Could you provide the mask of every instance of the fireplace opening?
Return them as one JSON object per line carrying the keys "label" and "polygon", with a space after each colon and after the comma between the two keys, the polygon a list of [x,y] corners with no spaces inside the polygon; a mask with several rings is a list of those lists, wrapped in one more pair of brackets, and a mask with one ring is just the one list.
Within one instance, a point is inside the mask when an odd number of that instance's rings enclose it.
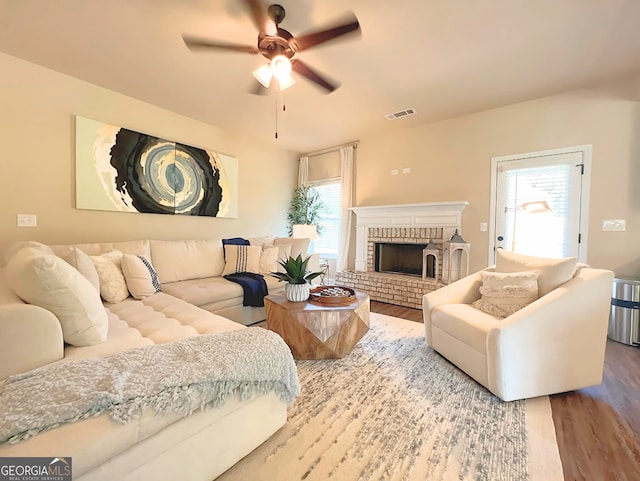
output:
{"label": "fireplace opening", "polygon": [[[419,276],[422,276],[423,258],[423,250],[427,244],[385,243],[375,243],[375,249],[374,266],[376,272],[396,273]],[[429,265],[427,265],[427,275],[429,275]],[[433,272],[433,261],[430,268]]]}

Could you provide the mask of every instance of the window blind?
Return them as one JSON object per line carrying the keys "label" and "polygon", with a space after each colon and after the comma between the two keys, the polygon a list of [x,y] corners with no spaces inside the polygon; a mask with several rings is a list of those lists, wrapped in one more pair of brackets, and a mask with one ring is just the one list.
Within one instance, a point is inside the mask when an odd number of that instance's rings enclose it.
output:
{"label": "window blind", "polygon": [[337,255],[340,220],[340,206],[341,186],[340,179],[336,180],[317,182],[312,183],[325,207],[319,223],[322,227],[322,232],[315,241],[315,252],[324,255]]}
{"label": "window blind", "polygon": [[504,171],[505,203],[504,247],[509,250],[547,257],[566,257],[568,249],[568,228],[570,165],[566,164],[532,167]]}

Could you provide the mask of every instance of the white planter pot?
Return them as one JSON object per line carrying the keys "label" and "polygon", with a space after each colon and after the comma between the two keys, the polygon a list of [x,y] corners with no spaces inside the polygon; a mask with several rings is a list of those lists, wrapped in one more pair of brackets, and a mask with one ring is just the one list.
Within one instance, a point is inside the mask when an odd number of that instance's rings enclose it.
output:
{"label": "white planter pot", "polygon": [[307,301],[309,297],[310,293],[310,286],[308,283],[302,284],[293,284],[287,283],[285,286],[285,291],[287,299],[292,302],[298,302]]}

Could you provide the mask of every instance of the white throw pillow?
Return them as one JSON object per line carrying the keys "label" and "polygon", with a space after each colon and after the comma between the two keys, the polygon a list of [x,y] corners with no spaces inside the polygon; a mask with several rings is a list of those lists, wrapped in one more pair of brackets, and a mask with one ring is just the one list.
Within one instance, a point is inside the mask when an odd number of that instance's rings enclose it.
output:
{"label": "white throw pillow", "polygon": [[537,270],[539,274],[538,277],[538,288],[540,298],[572,278],[576,269],[577,261],[575,257],[557,259],[551,258],[534,257],[515,253],[499,248],[496,252],[496,261],[495,272],[510,273]]}
{"label": "white throw pillow", "polygon": [[161,286],[156,272],[153,266],[149,260],[143,256],[128,254],[124,254],[121,263],[122,270],[129,291],[135,299],[142,299],[161,291]]}
{"label": "white throw pillow", "polygon": [[224,245],[225,259],[225,266],[222,276],[241,272],[260,273],[260,257],[262,250],[260,247],[247,245]]}
{"label": "white throw pillow", "polygon": [[280,244],[276,246],[278,248],[277,263],[277,267],[276,271],[284,273],[285,269],[280,264],[281,261],[285,261],[291,256],[292,244],[288,243],[289,244]]}
{"label": "white throw pillow", "polygon": [[95,288],[98,293],[100,292],[100,282],[98,274],[94,264],[90,257],[80,249],[73,247],[61,256],[63,259],[82,274]]}
{"label": "white throw pillow", "polygon": [[42,243],[35,241],[18,241],[11,245],[4,253],[4,259],[7,264],[13,255],[14,255],[19,251],[24,248],[29,247],[38,249],[50,254],[55,254],[52,248]]}
{"label": "white throw pillow", "polygon": [[268,245],[263,245],[263,250],[260,256],[260,274],[269,274],[278,270],[278,255],[280,250],[278,246]]}
{"label": "white throw pillow", "polygon": [[534,301],[538,298],[538,271],[532,271],[513,273],[503,273],[486,271],[482,271],[482,285],[480,288],[481,298],[472,304],[473,307],[489,314],[502,318],[509,316]]}
{"label": "white throw pillow", "polygon": [[34,248],[25,248],[13,255],[6,268],[6,280],[15,293],[27,303],[37,305],[52,312],[60,322],[65,342],[76,346],[86,346],[100,343],[106,340],[108,328],[108,320],[106,311],[94,286],[75,269],[61,258]]}
{"label": "white throw pillow", "polygon": [[129,294],[124,276],[121,268],[122,252],[116,250],[97,256],[90,256],[96,268],[100,282],[100,294],[104,300],[110,303],[118,303],[129,297]]}

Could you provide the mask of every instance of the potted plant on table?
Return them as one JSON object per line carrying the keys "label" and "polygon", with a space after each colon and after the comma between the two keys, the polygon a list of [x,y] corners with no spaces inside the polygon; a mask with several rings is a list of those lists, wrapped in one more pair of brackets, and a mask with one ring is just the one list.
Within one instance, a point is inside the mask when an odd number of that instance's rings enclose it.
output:
{"label": "potted plant on table", "polygon": [[307,272],[307,266],[310,256],[303,259],[300,254],[296,258],[290,257],[278,262],[283,268],[285,272],[272,272],[271,275],[282,281],[288,282],[285,286],[285,293],[288,300],[294,302],[306,301],[309,297],[310,291],[310,286],[309,282],[323,273],[321,272]]}

